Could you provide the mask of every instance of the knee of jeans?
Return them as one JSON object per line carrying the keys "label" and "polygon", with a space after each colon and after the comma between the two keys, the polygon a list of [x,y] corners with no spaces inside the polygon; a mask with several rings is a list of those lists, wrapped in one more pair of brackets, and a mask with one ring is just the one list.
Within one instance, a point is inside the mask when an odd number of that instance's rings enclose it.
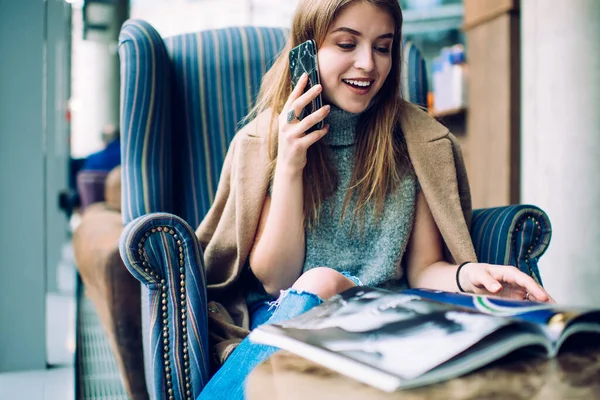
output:
{"label": "knee of jeans", "polygon": [[292,286],[293,289],[307,291],[315,294],[323,299],[327,299],[351,287],[356,286],[356,284],[354,280],[330,268],[324,267],[318,267],[310,270],[301,275]]}
{"label": "knee of jeans", "polygon": [[290,301],[297,302],[303,302],[312,304],[317,305],[323,302],[323,299],[313,292],[295,288],[291,288],[286,290],[281,290],[279,296],[276,300],[269,303],[269,311],[272,311],[274,309],[278,309],[280,305],[286,301]]}

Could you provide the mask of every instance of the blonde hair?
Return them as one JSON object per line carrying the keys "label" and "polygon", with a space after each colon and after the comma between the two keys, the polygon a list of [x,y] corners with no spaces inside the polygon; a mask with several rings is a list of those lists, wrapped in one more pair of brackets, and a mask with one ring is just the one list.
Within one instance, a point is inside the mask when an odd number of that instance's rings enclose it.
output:
{"label": "blonde hair", "polygon": [[[289,38],[281,53],[263,79],[256,105],[248,117],[256,117],[259,113],[268,109],[273,110],[268,139],[269,154],[271,161],[270,173],[273,178],[277,158],[278,136],[275,121],[276,115],[280,114],[292,90],[288,54],[292,48],[309,39],[314,39],[318,47],[322,44],[333,21],[347,7],[356,2],[362,2],[381,8],[391,15],[395,23],[394,41],[391,53],[392,62],[391,69],[382,87],[375,97],[373,105],[361,115],[357,128],[356,161],[350,184],[343,206],[342,219],[351,199],[356,199],[353,223],[359,217],[362,226],[365,208],[371,203],[375,208],[375,216],[380,216],[386,196],[397,187],[403,174],[411,168],[402,134],[399,127],[399,118],[404,102],[400,92],[402,43],[402,14],[397,0],[300,0],[295,13]],[[314,227],[319,218],[320,209],[324,199],[331,195],[337,187],[337,174],[329,160],[327,146],[320,141],[308,148],[307,163],[303,173],[303,183],[305,223],[309,228]]]}

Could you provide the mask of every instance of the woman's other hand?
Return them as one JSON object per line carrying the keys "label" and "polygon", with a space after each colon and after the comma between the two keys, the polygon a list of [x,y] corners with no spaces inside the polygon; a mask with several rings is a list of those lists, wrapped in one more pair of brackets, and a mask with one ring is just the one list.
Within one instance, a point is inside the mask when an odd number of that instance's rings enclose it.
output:
{"label": "woman's other hand", "polygon": [[458,278],[461,286],[465,291],[480,294],[488,294],[516,300],[528,300],[540,302],[548,302],[555,303],[548,293],[531,277],[513,266],[478,263],[468,263],[460,270]]}
{"label": "woman's other hand", "polygon": [[[307,161],[306,156],[308,148],[323,137],[328,132],[328,125],[322,129],[306,134],[307,130],[324,119],[329,114],[330,106],[326,105],[301,120],[298,117],[304,108],[322,92],[322,85],[315,85],[305,93],[303,93],[308,81],[308,75],[304,73],[291,93],[279,117],[279,126],[277,168],[286,168],[288,172],[295,173],[303,170]],[[296,118],[288,118],[292,111]]]}

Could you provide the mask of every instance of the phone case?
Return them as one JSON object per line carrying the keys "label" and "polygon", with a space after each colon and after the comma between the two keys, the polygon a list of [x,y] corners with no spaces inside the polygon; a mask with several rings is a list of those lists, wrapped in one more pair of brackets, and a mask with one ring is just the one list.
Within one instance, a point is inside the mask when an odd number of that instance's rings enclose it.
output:
{"label": "phone case", "polygon": [[[304,92],[308,91],[313,86],[320,83],[320,79],[318,70],[317,51],[316,45],[313,40],[309,40],[293,48],[290,52],[289,56],[292,87],[295,87],[303,73],[307,73],[308,77],[308,82],[305,88]],[[310,104],[305,107],[299,117],[302,119],[314,112],[322,107],[322,98],[320,93]],[[317,130],[322,129],[324,125],[323,120],[308,130],[307,133]]]}

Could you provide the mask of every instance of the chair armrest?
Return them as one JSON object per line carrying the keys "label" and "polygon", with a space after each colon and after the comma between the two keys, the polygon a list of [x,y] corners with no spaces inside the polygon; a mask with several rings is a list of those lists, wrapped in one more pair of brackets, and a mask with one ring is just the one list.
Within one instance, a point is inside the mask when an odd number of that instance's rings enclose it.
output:
{"label": "chair armrest", "polygon": [[541,285],[542,281],[538,270],[538,261],[548,248],[552,231],[550,221],[545,212],[536,206],[528,205],[513,205],[503,207],[474,210],[471,229],[472,239],[479,262],[503,265],[512,265],[531,276]]}
{"label": "chair armrest", "polygon": [[121,212],[121,194],[122,190],[121,181],[121,167],[122,166],[118,165],[109,172],[106,178],[104,187],[105,191],[105,201],[108,207],[112,209]]}
{"label": "chair armrest", "polygon": [[106,333],[126,389],[130,399],[148,399],[143,359],[143,350],[141,336],[140,285],[126,269],[119,254],[119,238],[123,230],[120,213],[111,209],[104,203],[96,203],[89,206],[83,214],[81,222],[73,232],[73,249],[77,268],[84,284],[86,296],[91,300]]}
{"label": "chair armrest", "polygon": [[149,296],[148,301],[150,320],[150,344],[152,351],[151,359],[153,376],[154,399],[195,399],[209,379],[209,362],[207,320],[207,307],[204,265],[200,246],[193,230],[183,219],[169,213],[153,213],[135,219],[126,226],[120,238],[120,252],[126,267],[134,277],[147,287]]}

